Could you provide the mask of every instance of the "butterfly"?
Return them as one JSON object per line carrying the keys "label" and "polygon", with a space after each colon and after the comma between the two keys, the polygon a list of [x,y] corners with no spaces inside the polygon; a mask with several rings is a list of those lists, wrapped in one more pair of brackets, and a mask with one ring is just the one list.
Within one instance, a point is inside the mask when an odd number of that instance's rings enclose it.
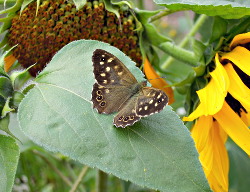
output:
{"label": "butterfly", "polygon": [[119,112],[114,118],[113,123],[116,127],[120,127],[125,128],[126,126],[130,126],[141,119],[141,117],[145,117],[152,114],[160,112],[168,103],[168,98],[165,92],[159,89],[151,87],[146,87],[147,81],[138,82],[134,76],[129,70],[117,57],[110,53],[104,50],[100,49],[96,49],[93,53],[92,60],[94,69],[93,71],[96,82],[93,86],[92,94],[92,98],[93,108],[97,109],[98,113],[110,114],[115,112]]}

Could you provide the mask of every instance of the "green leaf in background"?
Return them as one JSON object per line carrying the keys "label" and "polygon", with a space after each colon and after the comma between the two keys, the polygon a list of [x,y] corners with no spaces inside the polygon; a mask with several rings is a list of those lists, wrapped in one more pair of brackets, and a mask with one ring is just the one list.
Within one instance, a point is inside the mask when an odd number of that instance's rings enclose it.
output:
{"label": "green leaf in background", "polygon": [[162,5],[173,11],[191,10],[199,14],[205,14],[211,16],[220,16],[226,19],[238,19],[244,16],[249,15],[250,15],[250,1],[234,0],[235,1],[229,0],[211,0],[207,1],[201,0],[154,0],[155,3],[158,4]]}
{"label": "green leaf in background", "polygon": [[167,107],[160,113],[144,118],[133,126],[124,129],[120,128],[115,128],[112,123],[114,115],[99,114],[92,108],[91,97],[92,87],[95,81],[93,73],[92,58],[93,51],[96,49],[104,49],[110,52],[119,58],[129,69],[136,77],[139,81],[143,80],[142,73],[129,58],[116,48],[102,42],[87,40],[81,40],[70,43],[58,52],[44,70],[36,79],[37,85],[28,93],[19,106],[18,117],[21,130],[33,141],[51,151],[59,152],[84,164],[103,170],[125,180],[129,180],[139,185],[164,191],[191,191],[193,192],[210,191],[209,187],[198,159],[198,154],[194,146],[190,133],[179,118],[172,110],[170,106]]}
{"label": "green leaf in background", "polygon": [[4,135],[0,135],[0,192],[11,192],[14,181],[15,175],[19,157],[19,148],[14,139],[10,137]]}
{"label": "green leaf in background", "polygon": [[249,179],[250,177],[250,160],[247,154],[240,148],[231,140],[230,139],[227,143],[227,147],[229,155],[230,161],[229,184],[230,182],[230,191],[234,191],[245,192],[249,191],[250,187]]}
{"label": "green leaf in background", "polygon": [[87,1],[85,0],[73,0],[74,4],[75,4],[77,9],[79,10],[80,9],[83,7],[85,6],[83,5],[85,5]]}
{"label": "green leaf in background", "polygon": [[0,95],[6,99],[11,96],[12,96],[13,91],[13,87],[10,79],[4,76],[0,76]]}

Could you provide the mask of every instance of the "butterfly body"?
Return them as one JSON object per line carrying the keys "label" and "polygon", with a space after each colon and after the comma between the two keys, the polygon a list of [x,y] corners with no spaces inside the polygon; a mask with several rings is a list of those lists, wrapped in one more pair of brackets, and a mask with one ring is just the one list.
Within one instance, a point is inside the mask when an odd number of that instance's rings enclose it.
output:
{"label": "butterfly body", "polygon": [[96,108],[99,113],[104,113],[109,114],[115,112],[119,113],[115,116],[113,124],[117,127],[124,127],[132,125],[143,117],[160,111],[166,106],[168,102],[168,98],[166,94],[161,90],[151,87],[146,87],[147,81],[138,82],[131,72],[127,68],[119,59],[110,53],[104,50],[98,49],[94,51],[92,59],[94,68],[94,73],[96,82],[93,86],[92,97],[93,107]]}

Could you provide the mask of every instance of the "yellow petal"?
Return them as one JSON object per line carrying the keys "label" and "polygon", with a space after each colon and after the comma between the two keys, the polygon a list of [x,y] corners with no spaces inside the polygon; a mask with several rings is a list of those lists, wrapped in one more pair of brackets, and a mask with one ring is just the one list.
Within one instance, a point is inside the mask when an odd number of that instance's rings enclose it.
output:
{"label": "yellow petal", "polygon": [[213,166],[214,160],[213,162],[214,157],[213,146],[213,142],[212,144],[213,140],[210,138],[208,138],[207,142],[203,149],[199,154],[199,159],[201,163],[204,170],[205,175],[209,175],[211,172],[213,168]]}
{"label": "yellow petal", "polygon": [[147,78],[153,87],[163,90],[168,96],[169,100],[169,104],[172,104],[174,101],[174,94],[172,89],[165,80],[158,75],[150,63],[147,58],[146,58],[144,62],[144,71]]}
{"label": "yellow petal", "polygon": [[[212,123],[210,122],[209,132],[206,139],[207,141],[201,152],[198,153],[200,154],[199,158],[203,167],[206,176],[211,187],[214,191],[227,191],[228,189],[228,179],[229,163],[228,156],[224,143],[224,134],[222,137],[221,133],[224,131],[222,131],[220,126],[217,121],[214,121],[211,116]],[[204,126],[206,122],[203,120]],[[205,118],[207,117],[203,117],[201,118]],[[198,127],[193,127],[196,128]]]}
{"label": "yellow petal", "polygon": [[250,67],[249,63],[250,57],[250,50],[249,52],[246,48],[238,46],[239,47],[234,48],[231,52],[223,54],[221,59],[223,60],[227,59],[234,63],[237,67],[238,67],[245,73],[250,76]]}
{"label": "yellow petal", "polygon": [[234,112],[226,102],[225,101],[222,108],[216,115],[215,113],[214,118],[218,121],[220,125],[236,144],[240,147],[249,155],[250,155],[250,131],[246,124],[242,121],[240,117]]}
{"label": "yellow petal", "polygon": [[209,133],[212,126],[213,121],[213,117],[211,116],[201,116],[196,122],[194,126],[191,131],[191,136],[193,137],[196,147],[199,153],[200,152],[201,152],[206,144],[209,137]]}
{"label": "yellow petal", "polygon": [[203,115],[207,116],[208,115],[212,115],[216,113],[222,108],[224,100],[227,94],[227,92],[229,85],[229,79],[227,74],[224,68],[220,62],[219,60],[218,53],[215,58],[216,66],[216,68],[210,73],[212,78],[211,79],[209,83],[202,89],[198,91],[197,90],[198,97],[199,95],[200,102],[199,106],[187,117],[182,118],[185,121],[191,121],[198,117]]}
{"label": "yellow petal", "polygon": [[247,111],[250,111],[250,90],[242,81],[238,75],[235,71],[232,65],[233,64],[228,63],[228,64],[224,66],[225,70],[226,70],[228,75],[230,78],[230,85],[228,91],[232,96],[240,102]]}
{"label": "yellow petal", "polygon": [[245,113],[243,110],[241,113],[241,118],[244,123],[248,126],[250,126],[250,113],[248,112],[249,113]]}
{"label": "yellow petal", "polygon": [[201,104],[199,105],[198,106],[188,117],[183,117],[183,121],[192,121],[197,118],[204,115],[204,111]]}
{"label": "yellow petal", "polygon": [[224,68],[220,62],[219,63],[218,53],[215,58],[216,66],[215,70],[210,73],[212,77],[210,81],[206,87],[198,91],[197,90],[198,97],[199,95],[200,102],[204,111],[204,115],[212,115],[218,112],[221,108],[223,104],[225,98],[227,94],[227,92],[229,85],[229,79],[227,74]]}
{"label": "yellow petal", "polygon": [[245,33],[237,35],[234,37],[230,45],[231,50],[232,49],[239,45],[243,45],[250,42],[250,32],[246,33]]}
{"label": "yellow petal", "polygon": [[213,143],[214,161],[212,171],[214,175],[217,180],[221,185],[221,186],[224,191],[227,191],[228,187],[228,181],[229,163],[228,156],[226,148],[224,144],[223,138],[221,138],[220,131],[220,127],[217,121],[214,122],[213,137]]}
{"label": "yellow petal", "polygon": [[227,134],[222,127],[218,124],[220,128],[219,131],[220,129],[219,133],[220,131],[220,136],[223,142],[226,143],[227,139],[228,139],[228,135]]}

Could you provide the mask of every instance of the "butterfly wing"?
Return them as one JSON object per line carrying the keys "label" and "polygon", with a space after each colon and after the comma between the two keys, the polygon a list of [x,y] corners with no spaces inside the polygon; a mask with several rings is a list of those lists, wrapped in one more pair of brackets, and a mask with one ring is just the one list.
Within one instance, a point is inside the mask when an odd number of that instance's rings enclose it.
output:
{"label": "butterfly wing", "polygon": [[159,89],[151,87],[144,87],[138,97],[136,105],[136,114],[141,117],[147,116],[152,114],[160,112],[168,103],[168,98],[165,92]]}
{"label": "butterfly wing", "polygon": [[126,126],[130,126],[141,119],[136,113],[136,105],[135,105],[138,99],[138,97],[134,96],[129,101],[115,117],[113,122],[116,127],[120,127],[125,128]]}
{"label": "butterfly wing", "polygon": [[113,86],[106,87],[102,86],[97,83],[95,83],[93,87],[92,96],[93,108],[96,108],[99,113],[104,113],[108,114],[119,111],[126,103],[128,99],[129,99],[131,94],[131,90],[127,87],[125,86],[121,86],[117,87]]}
{"label": "butterfly wing", "polygon": [[95,78],[98,84],[106,87],[109,86],[115,85],[116,86],[130,86],[138,82],[137,81],[136,79],[133,75],[128,69],[117,57],[110,53],[104,50],[100,49],[96,49],[93,54],[92,59],[94,68],[94,72]]}
{"label": "butterfly wing", "polygon": [[134,124],[135,122],[140,120],[142,116],[143,117],[156,113],[160,112],[167,104],[168,102],[168,98],[165,92],[159,89],[158,89],[151,87],[143,87],[139,93],[130,98],[129,102],[125,105],[123,109],[115,116],[114,121],[114,125],[117,127],[121,127],[125,128],[126,126],[130,126]]}
{"label": "butterfly wing", "polygon": [[117,111],[123,107],[127,101],[131,96],[131,86],[138,83],[133,75],[127,68],[118,58],[104,50],[98,49],[94,51],[92,58],[94,69],[94,75],[97,82],[93,85],[92,97],[93,107],[96,108],[99,113],[106,113],[108,114]]}

